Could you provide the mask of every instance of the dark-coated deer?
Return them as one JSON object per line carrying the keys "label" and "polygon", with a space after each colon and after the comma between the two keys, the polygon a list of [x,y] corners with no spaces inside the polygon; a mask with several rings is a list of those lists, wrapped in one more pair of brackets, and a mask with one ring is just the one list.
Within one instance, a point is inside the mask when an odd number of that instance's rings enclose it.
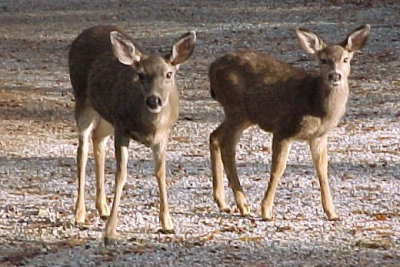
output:
{"label": "dark-coated deer", "polygon": [[[160,219],[163,231],[169,232],[173,230],[173,224],[169,212],[166,187],[165,159],[168,138],[171,128],[178,117],[179,103],[179,94],[176,87],[175,74],[180,64],[187,60],[193,52],[196,38],[195,32],[190,32],[182,36],[172,47],[171,52],[163,56],[143,54],[131,38],[119,28],[114,26],[96,26],[83,31],[72,43],[69,54],[69,63],[70,77],[76,101],[75,115],[79,136],[79,144],[77,153],[78,175],[78,194],[75,213],[75,222],[79,224],[84,223],[86,214],[84,186],[86,162],[88,157],[89,141],[91,136],[94,152],[96,184],[96,207],[100,216],[104,219],[108,218],[105,231],[105,243],[110,241],[116,237],[117,214],[123,187],[127,176],[128,147],[131,138],[151,148],[153,153],[155,165],[155,175],[158,181],[160,198]],[[106,142],[113,133],[115,137],[115,150],[117,166],[115,181],[114,197],[111,213],[106,202],[104,186],[104,170]]]}
{"label": "dark-coated deer", "polygon": [[350,71],[350,62],[354,53],[365,45],[370,29],[369,24],[355,29],[341,44],[329,45],[324,43],[317,34],[298,28],[296,32],[303,50],[316,56],[319,62],[319,74],[312,74],[256,51],[244,49],[225,55],[211,64],[209,74],[211,94],[224,107],[225,119],[210,136],[210,148],[213,179],[213,196],[221,211],[231,210],[225,201],[223,182],[223,167],[233,191],[237,206],[242,216],[249,215],[249,207],[239,180],[235,163],[235,147],[243,131],[250,126],[257,124],[262,129],[273,134],[271,171],[268,186],[261,204],[262,220],[273,220],[273,201],[278,182],[285,169],[288,154],[293,140],[303,140],[309,143],[312,158],[320,184],[323,208],[329,220],[333,220],[339,218],[333,204],[327,177],[327,133],[337,125],[345,110],[349,93],[348,78]]}

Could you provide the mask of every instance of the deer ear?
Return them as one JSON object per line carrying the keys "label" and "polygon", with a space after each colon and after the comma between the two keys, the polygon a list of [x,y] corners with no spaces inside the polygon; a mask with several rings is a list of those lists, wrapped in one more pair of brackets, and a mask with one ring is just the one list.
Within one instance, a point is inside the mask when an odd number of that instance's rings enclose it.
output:
{"label": "deer ear", "polygon": [[308,53],[313,54],[314,54],[323,48],[325,45],[322,40],[317,34],[304,29],[298,28],[296,28],[296,32],[301,45],[302,49]]}
{"label": "deer ear", "polygon": [[171,52],[169,56],[169,61],[170,61],[172,65],[178,65],[182,63],[188,59],[192,54],[193,53],[196,40],[196,35],[195,31],[191,31],[180,37],[180,38],[172,47]]}
{"label": "deer ear", "polygon": [[134,44],[127,38],[122,34],[116,31],[112,31],[111,33],[110,31],[110,38],[112,46],[112,50],[115,57],[117,57],[120,62],[125,65],[131,65],[135,62],[141,61],[140,60],[140,52],[136,49]]}
{"label": "deer ear", "polygon": [[352,32],[351,32],[342,44],[343,47],[352,52],[357,51],[362,49],[366,43],[370,32],[370,26],[369,24],[361,26]]}

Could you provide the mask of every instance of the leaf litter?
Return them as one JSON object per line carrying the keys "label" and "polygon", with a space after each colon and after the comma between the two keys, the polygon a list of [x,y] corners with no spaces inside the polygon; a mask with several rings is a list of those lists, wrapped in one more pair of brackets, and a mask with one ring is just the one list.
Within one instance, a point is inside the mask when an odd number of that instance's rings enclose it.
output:
{"label": "leaf litter", "polygon": [[[166,265],[178,266],[227,265],[250,266],[279,265],[291,266],[358,265],[396,265],[400,260],[400,135],[399,60],[395,52],[399,50],[398,3],[394,1],[365,2],[355,1],[331,1],[300,3],[295,1],[241,2],[195,1],[187,0],[168,2],[166,9],[150,0],[139,5],[126,1],[52,1],[44,0],[28,2],[4,0],[0,10],[0,67],[0,198],[0,265],[55,265]],[[358,26],[359,22],[371,23],[371,37],[362,54],[356,55],[350,80],[352,90],[346,115],[329,137],[330,178],[335,204],[343,219],[337,222],[327,222],[321,208],[319,188],[306,144],[295,143],[275,198],[276,221],[272,222],[261,221],[259,207],[269,178],[271,136],[254,127],[245,132],[238,146],[238,171],[251,208],[250,218],[240,218],[231,191],[225,180],[226,196],[232,210],[230,214],[221,213],[213,202],[208,146],[209,135],[223,118],[223,110],[210,98],[207,80],[207,67],[215,58],[244,45],[271,54],[290,63],[308,68],[314,66],[311,59],[303,55],[293,32],[294,27],[300,25],[316,30],[327,40],[342,39],[345,33]],[[138,39],[148,51],[167,51],[172,40],[188,30],[196,29],[198,34],[197,47],[192,59],[181,67],[177,77],[181,89],[181,108],[180,119],[175,126],[168,149],[168,195],[176,234],[163,235],[159,231],[157,183],[152,176],[153,166],[150,150],[132,142],[130,149],[129,176],[122,199],[118,229],[123,241],[115,247],[104,247],[102,238],[105,222],[98,218],[94,205],[94,180],[93,159],[89,160],[86,184],[88,217],[83,229],[73,225],[73,213],[76,196],[75,162],[77,141],[73,113],[74,104],[67,69],[67,50],[72,40],[83,28],[104,23],[118,24]],[[106,169],[107,198],[111,204],[115,165],[111,141],[108,145]]]}

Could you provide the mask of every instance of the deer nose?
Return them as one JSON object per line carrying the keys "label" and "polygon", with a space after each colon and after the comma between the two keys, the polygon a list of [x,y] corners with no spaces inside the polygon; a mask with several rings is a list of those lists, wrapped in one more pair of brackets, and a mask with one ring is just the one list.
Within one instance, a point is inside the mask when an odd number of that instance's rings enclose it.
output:
{"label": "deer nose", "polygon": [[155,110],[159,107],[163,106],[162,105],[161,100],[159,97],[152,95],[154,96],[150,96],[146,98],[146,104],[150,109]]}
{"label": "deer nose", "polygon": [[330,73],[328,76],[328,78],[330,81],[335,83],[340,81],[341,79],[341,74],[334,72],[336,73]]}

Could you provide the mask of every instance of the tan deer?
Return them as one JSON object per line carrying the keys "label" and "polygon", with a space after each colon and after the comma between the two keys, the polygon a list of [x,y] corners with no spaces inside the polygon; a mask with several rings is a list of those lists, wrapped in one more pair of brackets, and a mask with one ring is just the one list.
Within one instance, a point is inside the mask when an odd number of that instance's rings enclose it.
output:
{"label": "tan deer", "polygon": [[[173,231],[173,223],[170,217],[167,199],[166,182],[166,167],[165,160],[168,137],[171,129],[178,117],[179,99],[175,78],[175,74],[180,64],[187,60],[193,52],[196,38],[195,32],[190,32],[182,36],[172,47],[170,52],[166,55],[147,55],[141,52],[133,40],[119,28],[114,26],[96,26],[83,31],[72,43],[69,54],[69,63],[70,77],[76,101],[75,115],[79,136],[79,143],[77,153],[78,175],[78,194],[75,213],[75,223],[80,224],[84,223],[86,214],[84,184],[90,137],[93,143],[96,183],[96,207],[101,218],[108,219],[105,231],[105,239],[106,244],[115,239],[118,209],[123,188],[127,175],[128,149],[130,138],[152,148],[155,165],[155,175],[159,186],[160,202],[160,219],[163,231],[168,232]],[[106,200],[104,185],[104,174],[105,150],[107,141],[113,133],[115,137],[115,150],[117,166],[113,205],[110,213]]]}
{"label": "tan deer", "polygon": [[329,220],[338,219],[332,200],[327,175],[327,133],[337,125],[345,110],[349,93],[348,78],[350,71],[350,62],[354,53],[365,45],[370,29],[370,25],[364,25],[351,32],[343,43],[332,45],[325,44],[317,34],[298,28],[296,32],[303,50],[316,56],[319,62],[319,74],[312,74],[256,51],[244,49],[225,55],[211,64],[209,74],[211,94],[223,107],[226,118],[210,136],[210,148],[213,179],[213,196],[220,210],[228,212],[231,210],[225,201],[223,182],[223,168],[224,168],[234,195],[237,206],[242,216],[249,216],[249,207],[239,180],[235,163],[235,147],[243,131],[250,126],[257,124],[262,129],[273,134],[272,149],[272,158],[269,183],[261,204],[262,220],[273,220],[273,201],[278,182],[286,167],[286,162],[292,141],[300,140],[309,142],[312,158],[320,184],[323,208]]}

